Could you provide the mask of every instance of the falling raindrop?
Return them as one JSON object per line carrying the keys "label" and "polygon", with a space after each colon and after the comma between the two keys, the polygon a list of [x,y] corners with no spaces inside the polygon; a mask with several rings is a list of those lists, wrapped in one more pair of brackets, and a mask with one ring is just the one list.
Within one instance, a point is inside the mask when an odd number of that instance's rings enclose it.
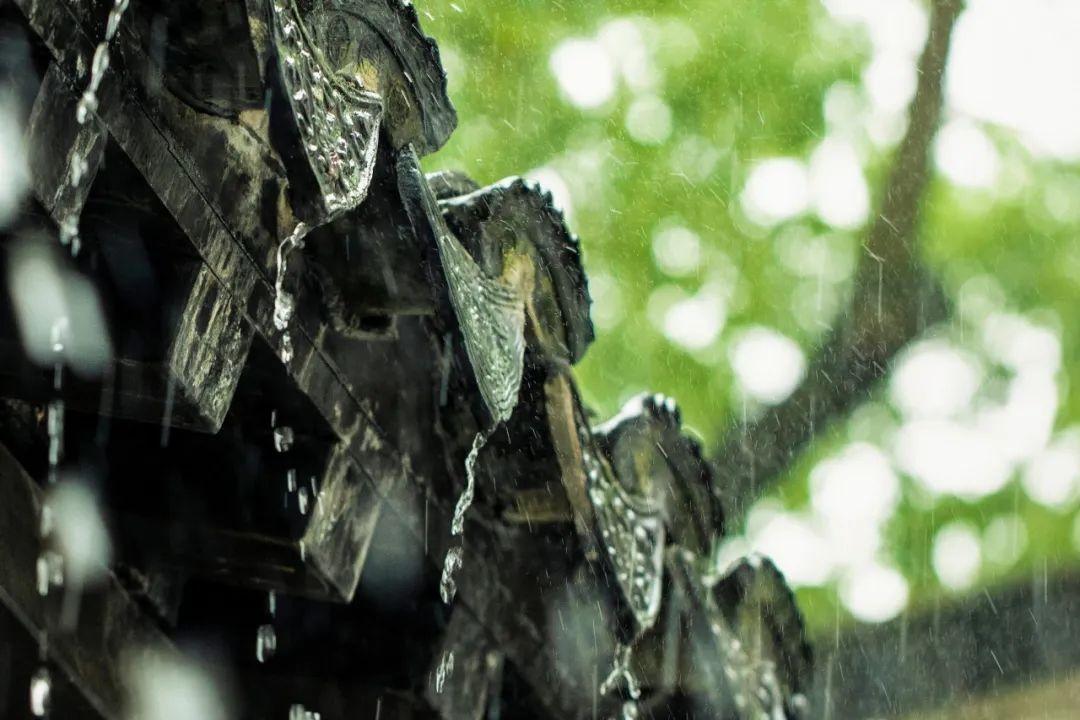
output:
{"label": "falling raindrop", "polygon": [[307,224],[300,222],[289,236],[282,241],[278,248],[276,257],[277,265],[276,272],[273,322],[276,329],[282,332],[280,355],[283,362],[289,362],[293,356],[293,349],[290,336],[287,329],[295,308],[295,299],[293,295],[284,289],[285,276],[287,271],[287,259],[290,252],[294,249],[303,246],[303,239],[308,230]]}
{"label": "falling raindrop", "polygon": [[466,487],[457,501],[451,525],[451,532],[454,536],[463,534],[465,515],[473,500],[475,489],[475,467],[479,453],[486,443],[491,431],[477,434],[465,462],[466,480]]}
{"label": "falling raindrop", "polygon": [[308,510],[309,500],[309,495],[307,487],[300,487],[298,494],[298,507],[301,515],[306,515]]}
{"label": "falling raindrop", "polygon": [[277,642],[276,635],[273,625],[269,624],[264,624],[258,627],[256,635],[256,657],[259,663],[264,663],[273,657],[276,651],[276,646]]}
{"label": "falling raindrop", "polygon": [[281,426],[274,429],[273,438],[274,436],[274,447],[277,452],[286,452],[291,449],[294,441],[294,430],[289,426]]}
{"label": "falling raindrop", "polygon": [[446,555],[440,583],[440,594],[444,603],[449,604],[453,599],[456,592],[456,583],[453,576],[456,570],[461,567],[462,561],[462,551],[460,546],[450,548]]}
{"label": "falling raindrop", "polygon": [[[85,125],[98,110],[99,100],[97,93],[110,63],[109,44],[117,34],[122,17],[129,4],[129,0],[114,0],[107,21],[104,39],[96,46],[91,64],[90,75],[83,93],[76,106],[76,120],[79,125]],[[60,226],[60,242],[66,246],[70,246],[71,255],[77,255],[80,248],[78,229],[80,208],[74,206],[66,209],[58,209],[58,213],[61,217]],[[67,180],[68,190],[76,190],[87,174],[88,168],[87,151],[74,147],[71,155]]]}
{"label": "falling raindrop", "polygon": [[64,409],[64,404],[62,400],[56,399],[49,403],[47,411],[47,431],[49,440],[48,453],[48,482],[53,483],[57,482],[59,465],[63,457]]}
{"label": "falling raindrop", "polygon": [[320,714],[317,712],[307,710],[302,704],[297,703],[292,705],[289,712],[289,720],[321,720]]}
{"label": "falling raindrop", "polygon": [[36,717],[46,717],[49,713],[51,702],[51,677],[47,667],[41,667],[36,671],[31,680],[29,690],[30,711]]}
{"label": "falling raindrop", "polygon": [[436,692],[441,694],[446,680],[453,674],[455,658],[452,651],[447,651],[441,659],[436,672],[435,685]]}
{"label": "falling raindrop", "polygon": [[268,607],[269,613],[271,617],[276,617],[276,594],[272,589],[268,594]]}
{"label": "falling raindrop", "polygon": [[64,583],[64,570],[63,555],[50,549],[41,553],[37,558],[36,568],[37,589],[40,596],[47,596],[51,587],[62,587]]}
{"label": "falling raindrop", "polygon": [[64,315],[56,318],[50,328],[50,342],[53,352],[59,354],[64,352],[66,339],[70,331],[70,319]]}
{"label": "falling raindrop", "polygon": [[287,489],[290,494],[297,491],[297,475],[295,469],[289,469],[286,473]]}

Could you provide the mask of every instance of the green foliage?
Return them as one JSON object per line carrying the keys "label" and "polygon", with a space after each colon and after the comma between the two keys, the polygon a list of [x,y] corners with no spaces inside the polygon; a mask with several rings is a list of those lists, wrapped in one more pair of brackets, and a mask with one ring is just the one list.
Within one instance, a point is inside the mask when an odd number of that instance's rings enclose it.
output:
{"label": "green foliage", "polygon": [[[557,173],[569,189],[571,226],[581,236],[594,296],[599,337],[576,372],[590,403],[606,418],[629,396],[645,388],[676,396],[690,425],[711,445],[742,415],[760,409],[737,390],[730,355],[732,344],[748,327],[765,326],[795,340],[809,359],[826,329],[843,313],[859,245],[859,228],[837,229],[808,214],[765,228],[746,218],[739,201],[753,164],[778,155],[806,160],[831,129],[825,113],[826,97],[846,98],[860,110],[853,123],[864,123],[869,100],[861,82],[871,45],[857,27],[841,25],[816,0],[627,0],[563,2],[528,0],[425,0],[419,7],[427,31],[440,43],[461,125],[445,148],[427,161],[428,168],[454,167],[484,183],[542,168]],[[1067,325],[1080,303],[1079,168],[1032,157],[1008,131],[988,129],[1001,160],[1002,178],[992,190],[971,190],[936,179],[924,208],[921,253],[960,311],[950,326],[932,331],[961,347],[976,345],[987,300],[971,288],[989,288],[997,310],[1019,313],[1054,330],[1061,342],[1059,429],[1080,419],[1080,365],[1080,334]],[[982,571],[982,583],[1076,563],[1070,541],[1075,503],[1052,511],[1030,501],[1015,480],[978,501],[924,497],[913,479],[903,476],[903,498],[885,530],[882,560],[900,569],[910,585],[912,608],[927,604],[940,592],[930,560],[935,529],[956,518],[968,519],[980,531],[995,514],[1016,512],[1026,524],[1029,543],[1019,564]],[[617,78],[611,97],[593,108],[577,107],[565,96],[551,67],[552,52],[570,37],[616,43],[628,27],[641,40],[628,51],[642,56],[644,71]],[[833,428],[793,464],[778,497],[790,510],[803,511],[810,495],[807,477],[818,462],[854,440],[870,441],[890,452],[891,436],[902,419],[883,389],[877,395],[890,419],[876,429],[854,421]],[[681,344],[664,332],[665,317],[674,303],[696,297],[717,310],[706,342]],[[677,226],[699,237],[699,262],[684,273],[664,267],[655,254],[657,234]],[[890,144],[871,141],[866,127],[848,133],[859,150],[873,205],[889,162]],[[805,609],[817,628],[830,628],[840,615],[833,584],[800,591]],[[653,97],[669,108],[670,132],[632,132],[633,113],[657,112]],[[994,374],[990,371],[979,393],[994,396]]]}

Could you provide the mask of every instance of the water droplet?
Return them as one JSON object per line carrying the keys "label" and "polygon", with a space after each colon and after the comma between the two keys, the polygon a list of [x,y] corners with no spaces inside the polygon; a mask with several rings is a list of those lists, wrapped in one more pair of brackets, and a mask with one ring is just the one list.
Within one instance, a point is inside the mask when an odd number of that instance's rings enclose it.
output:
{"label": "water droplet", "polygon": [[[274,429],[273,435],[274,439],[274,447],[277,452],[286,452],[291,449],[295,438],[293,429],[289,426],[281,426]],[[294,475],[290,489],[295,491],[295,471],[291,471]]]}
{"label": "water droplet", "polygon": [[29,690],[30,711],[36,717],[45,717],[49,712],[51,704],[51,677],[47,668],[41,667],[35,673],[31,679]]}
{"label": "water droplet", "polygon": [[64,583],[64,569],[63,556],[58,552],[51,550],[46,550],[38,556],[36,564],[36,577],[38,594],[43,597],[47,595],[51,587],[62,587]]}
{"label": "water droplet", "polygon": [[276,651],[276,634],[273,625],[269,624],[264,624],[258,627],[256,635],[256,657],[259,663],[264,663],[273,657]]}
{"label": "water droplet", "polygon": [[321,720],[321,715],[317,712],[307,710],[302,704],[294,704],[290,707],[289,716],[289,720]]}

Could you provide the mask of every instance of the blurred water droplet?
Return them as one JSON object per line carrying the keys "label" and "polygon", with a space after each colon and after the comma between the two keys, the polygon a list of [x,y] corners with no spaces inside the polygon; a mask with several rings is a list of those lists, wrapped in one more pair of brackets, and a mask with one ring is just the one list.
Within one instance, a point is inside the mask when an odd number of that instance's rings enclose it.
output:
{"label": "blurred water droplet", "polygon": [[289,720],[321,720],[320,713],[307,710],[302,704],[294,704],[290,707],[289,716]]}
{"label": "blurred water droplet", "polygon": [[63,573],[77,589],[98,582],[106,576],[112,552],[111,539],[105,524],[97,499],[86,483],[78,480],[65,480],[50,491],[48,502],[54,517],[55,536],[59,549],[63,556]]}
{"label": "blurred water droplet", "polygon": [[277,642],[276,635],[273,625],[269,624],[264,624],[258,627],[256,635],[256,657],[259,663],[265,663],[275,655]]}
{"label": "blurred water droplet", "polygon": [[174,652],[156,651],[138,651],[124,657],[124,683],[131,692],[130,713],[126,716],[147,720],[224,720],[232,716],[226,704],[222,689],[204,667]]}
{"label": "blurred water droplet", "polygon": [[49,713],[51,702],[51,677],[47,668],[41,667],[36,671],[31,680],[29,691],[30,711],[36,717],[45,717]]}
{"label": "blurred water droplet", "polygon": [[37,589],[40,596],[47,596],[51,587],[62,587],[64,583],[64,563],[63,556],[52,550],[46,550],[39,555],[36,563]]}
{"label": "blurred water droplet", "polygon": [[[294,441],[294,434],[293,429],[289,426],[282,426],[274,429],[273,438],[274,436],[274,447],[277,452],[286,452],[291,449]],[[295,476],[292,483],[295,487]],[[296,490],[293,486],[290,490]]]}

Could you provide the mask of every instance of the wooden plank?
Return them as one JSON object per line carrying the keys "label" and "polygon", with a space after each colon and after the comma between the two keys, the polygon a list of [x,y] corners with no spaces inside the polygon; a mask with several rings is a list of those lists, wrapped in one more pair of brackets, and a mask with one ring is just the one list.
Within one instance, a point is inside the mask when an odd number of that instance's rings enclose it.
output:
{"label": "wooden plank", "polygon": [[[87,198],[104,156],[107,134],[103,125],[93,116],[86,124],[79,124],[76,119],[76,110],[79,100],[63,70],[55,63],[50,63],[32,108],[27,133],[30,173],[34,194],[60,228],[72,218],[77,218]],[[81,158],[85,165],[81,167],[79,183],[72,183],[72,157]]]}

